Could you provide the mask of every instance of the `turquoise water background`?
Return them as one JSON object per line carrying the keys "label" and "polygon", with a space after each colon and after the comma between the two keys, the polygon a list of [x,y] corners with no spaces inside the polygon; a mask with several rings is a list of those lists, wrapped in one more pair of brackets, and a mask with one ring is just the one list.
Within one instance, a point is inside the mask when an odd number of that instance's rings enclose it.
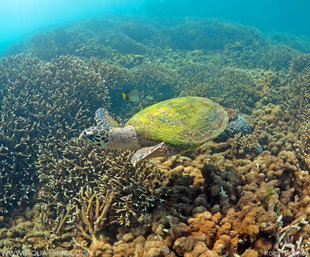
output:
{"label": "turquoise water background", "polygon": [[263,31],[273,31],[298,34],[308,34],[310,37],[310,0],[304,0],[208,0],[0,0],[0,48],[4,48],[13,42],[24,39],[39,31],[42,31],[56,27],[72,21],[82,20],[94,16],[109,14],[140,14],[148,16],[197,16],[218,18],[240,23],[254,26]]}

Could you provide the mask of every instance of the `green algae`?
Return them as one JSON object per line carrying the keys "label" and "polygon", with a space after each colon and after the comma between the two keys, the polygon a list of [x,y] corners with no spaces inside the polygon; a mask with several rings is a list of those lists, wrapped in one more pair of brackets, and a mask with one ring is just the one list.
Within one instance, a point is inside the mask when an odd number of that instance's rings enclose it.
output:
{"label": "green algae", "polygon": [[139,135],[146,139],[154,141],[164,141],[168,144],[181,148],[185,148],[196,147],[209,140],[214,138],[223,132],[227,125],[228,121],[228,116],[223,107],[206,98],[196,97],[192,97],[187,97],[175,98],[157,103],[144,109],[132,117],[127,123],[127,125],[133,125]]}

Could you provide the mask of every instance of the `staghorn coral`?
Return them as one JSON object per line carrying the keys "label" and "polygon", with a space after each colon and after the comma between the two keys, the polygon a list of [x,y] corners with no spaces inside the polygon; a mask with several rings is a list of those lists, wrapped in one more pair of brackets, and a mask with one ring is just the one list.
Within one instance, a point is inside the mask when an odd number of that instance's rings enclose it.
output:
{"label": "staghorn coral", "polygon": [[11,46],[3,55],[8,56],[23,53],[30,54],[42,60],[49,61],[58,56],[65,55],[73,55],[81,57],[86,57],[88,58],[92,56],[103,57],[110,56],[111,50],[106,48],[102,43],[102,40],[91,30],[82,24],[80,25],[58,28],[52,31],[37,33],[27,42],[23,42],[19,44]]}
{"label": "staghorn coral", "polygon": [[29,201],[35,190],[35,185],[38,181],[36,175],[34,162],[36,157],[36,153],[38,141],[36,137],[36,123],[27,118],[16,115],[16,106],[12,106],[11,102],[16,100],[22,102],[21,96],[16,99],[11,94],[4,98],[3,105],[0,111],[2,118],[0,136],[0,185],[0,214],[6,214],[14,208],[23,204],[26,206],[30,203]]}
{"label": "staghorn coral", "polygon": [[309,131],[308,127],[310,100],[310,90],[309,92],[310,74],[309,55],[301,55],[293,59],[290,69],[291,80],[289,84],[291,101],[289,103],[289,107],[293,109],[296,120],[293,128],[295,133],[293,146],[297,156],[301,162],[302,167],[308,167],[309,163],[309,137],[308,139]]}
{"label": "staghorn coral", "polygon": [[[105,85],[109,88],[109,93],[111,105],[114,114],[122,120],[129,119],[133,114],[150,105],[162,100],[165,100],[172,97],[177,96],[175,85],[179,84],[177,73],[173,71],[167,70],[167,68],[160,64],[155,64],[147,62],[129,70],[115,65],[109,64],[107,61],[103,62],[100,60],[93,58],[91,60],[92,65],[105,81]],[[139,101],[135,102],[124,101],[121,94],[132,89],[135,89],[139,91]]]}
{"label": "staghorn coral", "polygon": [[308,121],[305,121],[304,124],[301,124],[296,133],[296,140],[294,144],[294,148],[296,155],[302,163],[300,164],[306,165],[306,166],[309,170],[310,166],[310,138],[309,136],[310,134]]}
{"label": "staghorn coral", "polygon": [[[10,208],[29,203],[33,191],[38,180],[35,164],[39,151],[39,144],[45,141],[57,137],[62,140],[74,136],[74,133],[79,133],[80,128],[88,125],[86,115],[92,110],[101,106],[107,96],[107,90],[99,74],[92,70],[89,64],[75,57],[59,57],[49,62],[44,62],[27,55],[18,55],[18,56],[2,59],[0,73],[3,96],[0,113],[2,117],[0,137],[1,143],[1,185],[3,189],[0,194],[2,199],[0,205],[2,213],[6,213]],[[57,145],[56,139],[54,140],[54,149]]]}
{"label": "staghorn coral", "polygon": [[298,56],[298,52],[292,48],[290,46],[281,44],[282,45],[277,45],[270,47],[269,53],[266,54],[266,59],[270,60],[269,61],[269,69],[278,71],[281,70],[288,70],[290,69],[291,61]]}
{"label": "staghorn coral", "polygon": [[146,46],[139,42],[137,42],[125,34],[120,32],[116,35],[109,38],[109,44],[112,48],[113,49],[117,50],[119,53],[124,55],[129,54],[133,54],[142,55],[146,53],[148,51],[147,50]]}
{"label": "staghorn coral", "polygon": [[254,104],[258,101],[260,97],[256,83],[255,72],[242,69],[209,65],[194,64],[192,65],[188,65],[180,69],[179,70],[179,74],[185,81],[184,85],[179,85],[178,89],[181,95],[196,95],[210,98],[226,107],[238,109],[241,112],[246,113],[250,113],[254,107]]}
{"label": "staghorn coral", "polygon": [[179,49],[198,49],[215,50],[222,49],[230,42],[234,42],[239,41],[243,42],[248,45],[251,45],[257,42],[263,44],[264,42],[263,36],[257,31],[254,29],[249,27],[238,25],[233,24],[228,22],[223,22],[213,19],[193,19],[189,20],[184,20],[178,21],[178,26],[176,26],[172,29],[167,30],[168,35],[170,36],[173,47]]}
{"label": "staghorn coral", "polygon": [[[170,20],[165,23],[136,23],[130,20],[107,19],[87,22],[77,26],[38,36],[32,40],[30,51],[39,58],[52,60],[47,62],[31,57],[22,56],[2,59],[0,73],[0,97],[1,115],[8,123],[2,121],[0,135],[0,153],[2,164],[8,165],[10,172],[1,177],[1,185],[7,199],[31,190],[39,168],[42,187],[39,193],[39,202],[31,215],[8,223],[8,215],[0,218],[0,247],[6,250],[36,250],[45,249],[66,250],[68,254],[75,254],[84,247],[86,254],[101,256],[234,256],[262,256],[267,252],[291,249],[309,251],[309,164],[308,155],[309,55],[296,56],[296,51],[284,45],[271,47],[260,34],[251,29],[224,22],[200,20],[179,22]],[[81,145],[74,140],[80,130],[93,124],[93,112],[101,105],[107,105],[107,87],[114,113],[124,119],[140,109],[165,97],[165,90],[169,89],[166,97],[189,94],[210,96],[222,104],[236,107],[249,114],[247,118],[253,126],[254,134],[264,151],[258,154],[240,156],[228,141],[219,143],[211,142],[181,156],[154,159],[135,171],[128,163],[131,152],[105,152]],[[136,86],[141,92],[141,100],[138,104],[122,101],[119,93]],[[85,57],[97,56],[105,60],[84,60],[70,56],[51,58],[67,53]],[[209,34],[214,36],[214,41],[201,41],[195,32]],[[238,139],[241,147],[250,147],[253,137]],[[23,186],[9,182],[15,170]],[[179,30],[179,38],[187,40],[175,42],[170,31]],[[129,52],[142,51],[144,56],[129,55],[124,45],[130,46]],[[261,67],[280,71],[249,70],[248,67]],[[28,172],[28,163],[36,173],[20,174],[21,170]],[[176,50],[170,47],[192,47],[190,51]],[[162,194],[165,189],[165,204],[159,204]],[[165,172],[169,179],[166,185],[161,178]],[[22,201],[24,206],[31,193],[27,193]],[[10,207],[2,201],[0,205],[7,211]],[[140,218],[132,213],[144,213]],[[16,207],[17,203],[10,199],[11,204]],[[290,74],[286,71],[290,61]],[[218,46],[222,51],[212,51]],[[95,228],[99,217],[99,227]],[[129,222],[129,226],[120,226]]]}
{"label": "staghorn coral", "polygon": [[[144,55],[144,58],[161,63],[165,62],[173,68],[191,62],[207,61],[216,62],[221,65],[226,64],[244,68],[255,68],[260,67],[269,68],[270,55],[274,57],[273,48],[260,32],[253,28],[214,19],[156,19],[138,17],[110,16],[103,19],[99,18],[73,24],[51,31],[37,34],[28,42],[11,47],[5,54],[6,56],[23,52],[29,53],[43,60],[49,60],[61,55],[73,55],[88,58],[92,57],[108,59],[111,63],[132,67],[138,65],[130,60],[133,55]],[[278,51],[277,60],[290,60],[280,55],[282,51]],[[282,48],[289,49],[285,44]],[[219,50],[223,51],[220,55]]]}
{"label": "staghorn coral", "polygon": [[[110,93],[115,97],[111,100],[112,104],[113,110],[115,114],[121,116],[121,118],[125,120],[130,118],[134,114],[146,107],[159,101],[165,100],[177,96],[176,85],[179,83],[178,78],[179,78],[176,72],[168,69],[162,65],[147,62],[140,65],[127,71],[128,75],[125,82],[124,79],[115,90]],[[139,101],[133,103],[124,101],[121,97],[121,93],[131,89],[135,89],[139,91]]]}
{"label": "staghorn coral", "polygon": [[255,155],[262,152],[262,148],[257,139],[257,137],[255,134],[251,134],[242,136],[242,135],[243,134],[239,133],[234,136],[234,138],[229,140],[229,141],[231,145],[231,151],[236,155],[240,156],[248,154],[249,155]]}
{"label": "staghorn coral", "polygon": [[[5,56],[16,54],[25,53],[31,54],[36,57],[42,60],[49,61],[57,56],[66,55],[72,55],[80,57],[89,58],[93,57],[100,58],[107,58],[112,60],[115,58],[115,54],[120,57],[129,54],[141,54],[153,51],[146,46],[155,40],[150,38],[147,42],[141,39],[142,34],[145,38],[146,33],[141,33],[140,29],[146,29],[142,32],[149,30],[153,32],[156,30],[153,25],[142,25],[142,23],[148,24],[152,22],[146,19],[140,23],[134,22],[130,19],[127,21],[121,17],[111,16],[104,19],[94,19],[68,25],[56,29],[51,31],[38,33],[33,36],[28,42],[24,42],[13,46],[4,53]],[[125,28],[131,28],[131,30],[126,31]],[[148,36],[156,36],[152,34]]]}
{"label": "staghorn coral", "polygon": [[257,81],[257,85],[260,90],[260,102],[258,102],[256,106],[258,109],[261,108],[261,105],[265,106],[270,103],[277,105],[288,105],[290,101],[289,93],[290,91],[288,83],[288,79],[285,72],[276,72],[268,70],[268,71],[261,70],[258,74]]}
{"label": "staghorn coral", "polygon": [[310,43],[308,38],[302,36],[300,37],[295,35],[283,33],[273,32],[270,36],[269,34],[271,42],[277,44],[284,44],[289,46],[296,50],[306,53],[309,52],[310,47],[309,43]]}
{"label": "staghorn coral", "polygon": [[122,22],[119,27],[120,31],[128,36],[132,39],[138,42],[144,42],[144,41],[152,39],[158,32],[159,34],[158,28],[157,30],[155,26],[158,24],[153,24],[157,22],[156,21],[152,21],[146,22],[146,20],[137,17],[137,19],[132,19],[125,21]]}
{"label": "staghorn coral", "polygon": [[[98,213],[103,213],[102,221],[110,226],[117,226],[121,225],[128,226],[134,224],[146,214],[148,210],[161,201],[161,196],[163,193],[162,183],[165,179],[161,171],[157,170],[153,167],[141,166],[136,169],[131,165],[130,160],[132,154],[129,152],[103,152],[102,150],[83,145],[73,140],[58,146],[58,151],[54,150],[48,141],[40,155],[38,164],[40,176],[40,180],[43,186],[40,192],[40,198],[42,202],[38,204],[42,210],[42,214],[45,218],[42,221],[49,230],[56,231],[54,224],[50,222],[60,216],[64,209],[71,210],[66,222],[68,224],[77,223],[83,238],[88,241],[87,245],[92,249],[96,246],[89,246],[98,241],[104,235],[104,230],[100,230],[101,234],[96,234],[97,229],[94,221],[101,217]],[[107,205],[108,211],[103,212],[103,205],[110,196],[111,198]],[[78,242],[79,246],[85,243]],[[115,237],[114,232],[110,236]],[[112,195],[108,196],[109,191]]]}
{"label": "staghorn coral", "polygon": [[269,150],[272,154],[276,155],[282,150],[292,151],[295,138],[294,132],[295,132],[294,126],[295,114],[294,110],[289,109],[285,104],[273,105],[275,104],[266,104],[268,105],[263,105],[258,109],[253,112],[254,119],[252,123],[254,124],[254,132],[257,136],[258,141],[264,150]]}
{"label": "staghorn coral", "polygon": [[[114,197],[114,192],[107,192],[105,196],[97,194],[89,187],[87,185],[84,192],[84,188],[81,188],[80,193],[79,191],[78,205],[75,205],[75,215],[77,215],[76,220],[76,225],[78,229],[81,234],[81,237],[86,239],[79,244],[74,237],[74,242],[80,247],[87,250],[87,252],[90,252],[90,256],[99,256],[102,254],[107,254],[112,252],[111,246],[107,243],[102,233],[109,209]],[[89,246],[85,241],[86,240],[90,242]]]}
{"label": "staghorn coral", "polygon": [[[72,141],[63,145],[64,149],[60,156],[57,155],[53,157],[56,152],[45,151],[41,153],[38,165],[40,174],[40,179],[44,184],[41,198],[46,201],[51,201],[50,196],[57,204],[60,208],[65,205],[78,195],[79,191],[85,184],[85,182],[101,195],[105,195],[107,191],[115,191],[115,196],[110,209],[114,209],[115,214],[111,215],[110,222],[114,222],[122,224],[129,224],[131,219],[135,220],[139,218],[139,213],[142,214],[148,207],[152,207],[153,203],[160,194],[160,183],[164,178],[159,171],[153,171],[149,168],[139,167],[137,171],[130,164],[131,152],[103,152],[102,150],[80,145],[80,143],[75,143]],[[51,195],[46,195],[47,190]],[[137,205],[138,198],[141,202]],[[57,157],[59,161],[54,161]],[[63,195],[58,193],[63,191]],[[156,189],[158,186],[158,193]]]}
{"label": "staghorn coral", "polygon": [[270,46],[266,42],[262,42],[264,39],[256,41],[250,43],[241,41],[233,41],[226,44],[224,49],[222,58],[225,64],[231,66],[243,68],[269,68],[268,63],[269,59],[266,57],[266,53],[269,49]]}
{"label": "staghorn coral", "polygon": [[[106,190],[122,189],[116,195],[109,213],[109,223],[129,224],[131,220],[135,221],[145,212],[154,205],[161,193],[160,189],[163,178],[160,172],[153,171],[149,168],[141,168],[137,172],[130,164],[130,154],[126,153],[121,154],[117,157],[111,153],[102,154],[100,150],[87,148],[76,143],[73,139],[83,127],[90,126],[92,118],[91,112],[100,106],[107,97],[107,91],[100,73],[110,76],[102,69],[113,71],[113,67],[101,65],[94,60],[90,62],[83,61],[75,57],[60,57],[49,62],[43,62],[29,56],[22,55],[3,60],[9,73],[13,68],[24,69],[24,65],[33,63],[34,68],[29,71],[36,71],[36,74],[23,72],[20,74],[25,81],[17,83],[19,79],[18,74],[9,81],[7,77],[1,76],[3,83],[7,82],[10,100],[3,101],[3,110],[10,110],[8,104],[14,102],[21,110],[15,113],[28,117],[32,125],[24,125],[34,131],[26,140],[35,138],[38,141],[29,143],[23,139],[25,144],[7,145],[2,147],[2,155],[6,153],[8,147],[24,150],[27,145],[36,147],[31,162],[34,175],[38,169],[40,181],[43,185],[39,193],[40,204],[36,207],[40,209],[37,221],[41,225],[24,237],[24,243],[31,246],[35,249],[46,249],[58,245],[72,250],[73,245],[69,238],[73,236],[74,228],[71,223],[79,222],[83,219],[77,214],[84,211],[84,204],[77,200],[81,188],[87,184],[93,187],[97,195],[105,195]],[[19,99],[15,97],[23,89],[25,98]],[[81,206],[81,212],[75,212],[75,206]],[[22,194],[26,193],[23,187],[19,187]],[[112,86],[113,79],[111,74],[109,82]],[[31,179],[30,175],[25,173],[26,178]],[[78,227],[87,230],[82,224]],[[5,125],[12,126],[9,122]],[[11,190],[6,190],[6,195]],[[30,98],[28,91],[32,93]],[[12,113],[12,117],[16,114]],[[24,135],[25,131],[21,131]]]}
{"label": "staghorn coral", "polygon": [[301,54],[301,55],[294,57],[290,65],[290,74],[293,76],[297,75],[301,73],[303,73],[304,70],[309,68],[310,66],[310,54]]}
{"label": "staghorn coral", "polygon": [[291,80],[289,84],[290,92],[290,96],[292,99],[290,102],[290,107],[296,109],[296,116],[302,121],[306,120],[309,114],[308,111],[308,107],[310,103],[310,93],[309,88],[310,78],[310,74],[309,55],[301,55],[293,60],[291,64],[290,69]]}
{"label": "staghorn coral", "polygon": [[32,218],[33,224],[34,224],[31,230],[28,231],[21,240],[22,244],[22,248],[25,252],[34,250],[39,251],[49,250],[57,246],[63,250],[71,250],[73,247],[72,237],[75,235],[72,232],[74,228],[73,226],[65,226],[70,213],[72,212],[73,206],[71,205],[66,209],[68,210],[63,210],[61,214],[57,217],[55,219],[51,219],[44,211],[43,205],[42,208],[37,206],[34,209],[35,212]]}
{"label": "staghorn coral", "polygon": [[279,231],[279,235],[275,244],[274,249],[277,254],[277,255],[274,256],[296,256],[303,255],[305,256],[309,254],[309,247],[306,246],[308,240],[306,238],[305,242],[302,236],[297,235],[298,233],[304,226],[309,224],[309,222],[304,219],[302,219],[297,222],[293,222],[296,224],[291,224],[283,228]]}

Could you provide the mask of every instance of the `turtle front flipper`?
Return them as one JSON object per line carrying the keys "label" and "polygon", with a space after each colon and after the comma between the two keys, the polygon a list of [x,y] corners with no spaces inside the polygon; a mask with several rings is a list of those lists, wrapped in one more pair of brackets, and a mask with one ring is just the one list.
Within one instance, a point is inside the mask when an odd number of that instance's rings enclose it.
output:
{"label": "turtle front flipper", "polygon": [[146,147],[140,149],[136,151],[134,155],[132,156],[131,161],[132,165],[135,166],[144,159],[149,158],[152,156],[153,158],[152,153],[153,153],[164,145],[165,142],[162,142],[154,146]]}
{"label": "turtle front flipper", "polygon": [[111,129],[113,127],[117,127],[119,126],[117,122],[110,116],[108,112],[105,108],[101,107],[102,108],[97,109],[95,113],[95,119],[98,125],[101,126],[107,130]]}

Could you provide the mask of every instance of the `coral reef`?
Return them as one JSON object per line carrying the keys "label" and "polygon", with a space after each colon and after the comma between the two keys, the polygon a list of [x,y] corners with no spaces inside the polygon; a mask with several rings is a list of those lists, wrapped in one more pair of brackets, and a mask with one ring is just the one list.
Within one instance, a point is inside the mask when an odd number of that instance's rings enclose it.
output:
{"label": "coral reef", "polygon": [[[128,60],[137,55],[143,55],[143,59],[149,59],[160,62],[171,62],[176,61],[177,65],[194,62],[207,58],[217,61],[221,59],[221,64],[230,65],[242,68],[269,68],[274,70],[287,69],[290,61],[299,52],[283,37],[283,41],[279,40],[280,34],[274,46],[275,39],[269,40],[260,32],[254,28],[215,19],[160,19],[156,20],[137,16],[133,18],[124,16],[122,17],[109,15],[104,18],[99,18],[65,26],[52,31],[37,34],[28,42],[13,46],[4,53],[5,56],[21,53],[29,53],[43,60],[48,60],[61,55],[73,55],[88,58],[93,57],[106,59],[112,62],[129,67],[139,66],[140,62],[135,63]],[[300,42],[298,49],[308,49],[307,41]],[[176,58],[177,53],[185,54],[186,58]],[[223,51],[220,56],[217,51]],[[200,52],[199,58],[196,51]]]}
{"label": "coral reef", "polygon": [[105,196],[95,193],[91,188],[87,186],[85,190],[81,188],[78,201],[80,205],[80,209],[76,204],[76,212],[78,216],[77,220],[78,224],[76,225],[81,234],[81,237],[91,242],[90,246],[85,245],[85,240],[82,244],[77,242],[77,239],[74,239],[75,244],[86,250],[91,253],[91,256],[97,256],[103,253],[106,253],[107,248],[104,237],[100,234],[100,230],[104,229],[104,224],[107,219],[107,214],[115,195],[114,192],[107,192]]}
{"label": "coral reef", "polygon": [[305,69],[309,69],[310,64],[310,55],[308,54],[302,54],[297,57],[293,58],[293,59],[290,65],[290,72],[293,76],[299,74],[297,73],[302,73]]}
{"label": "coral reef", "polygon": [[309,129],[308,123],[309,119],[310,95],[309,87],[310,79],[310,67],[309,63],[310,59],[310,55],[305,54],[298,57],[294,58],[291,64],[290,71],[291,79],[289,84],[291,101],[289,106],[293,109],[296,119],[294,126],[294,131],[295,133],[294,138],[295,140],[293,145],[295,152],[297,156],[301,162],[301,166],[309,169]]}
{"label": "coral reef", "polygon": [[[143,257],[212,256],[216,257],[233,256],[310,256],[310,232],[310,143],[309,130],[310,90],[310,57],[306,52],[309,46],[305,40],[284,35],[274,35],[268,38],[256,29],[223,21],[193,18],[183,19],[155,19],[108,16],[75,24],[52,31],[37,34],[29,41],[10,48],[4,55],[15,55],[0,60],[0,255],[5,257],[27,255],[45,256],[76,255],[104,257],[139,256]],[[158,101],[183,95],[205,96],[230,109],[231,122],[224,138],[206,143],[188,152],[167,158],[154,158],[134,168],[130,163],[132,151],[104,151],[81,143],[76,138],[83,129],[94,124],[93,116],[96,109],[103,106],[122,124],[138,111]],[[123,101],[121,93],[136,88],[140,97],[138,102]]]}
{"label": "coral reef", "polygon": [[[160,200],[161,190],[161,185],[164,179],[161,171],[141,166],[137,170],[131,165],[130,160],[132,154],[128,152],[119,153],[115,152],[104,152],[99,149],[83,146],[78,143],[68,141],[59,146],[56,152],[48,141],[44,147],[45,150],[40,153],[38,165],[39,168],[40,180],[44,185],[41,192],[40,197],[43,201],[48,203],[48,211],[55,212],[61,212],[64,206],[68,206],[80,193],[81,188],[85,185],[85,181],[94,190],[94,195],[99,194],[105,196],[107,192],[114,192],[113,201],[110,208],[110,223],[117,223],[123,225],[129,225],[131,221],[135,221],[150,207],[154,206],[154,201]],[[57,158],[57,162],[53,161]]]}
{"label": "coral reef", "polygon": [[277,45],[272,47],[269,51],[269,59],[267,55],[267,57],[269,60],[269,68],[272,70],[280,71],[281,70],[289,70],[291,63],[292,60],[297,56],[298,56],[298,51],[286,45],[281,44],[283,45]]}
{"label": "coral reef", "polygon": [[208,65],[194,64],[185,66],[179,69],[180,76],[185,79],[185,84],[181,84],[178,88],[181,95],[194,95],[208,97],[226,107],[236,109],[243,113],[250,113],[254,107],[255,104],[260,98],[259,92],[257,86],[255,71],[250,71],[242,69],[238,69],[229,67],[224,67],[213,65]]}
{"label": "coral reef", "polygon": [[254,134],[242,136],[242,135],[242,133],[235,134],[234,139],[229,141],[232,147],[231,146],[231,151],[236,155],[240,156],[245,155],[247,154],[250,159],[250,154],[254,154],[254,155],[258,154],[262,152],[262,147],[258,141],[256,135]]}
{"label": "coral reef", "polygon": [[[123,119],[128,119],[134,114],[146,107],[157,102],[178,96],[177,87],[180,83],[179,77],[176,71],[171,70],[167,70],[163,65],[150,63],[144,63],[139,66],[131,69],[130,69],[126,78],[126,83],[123,79],[123,81],[118,88],[110,93],[113,94],[117,97],[111,99],[113,111]],[[126,102],[120,97],[122,92],[123,92],[129,89],[134,89],[138,90],[139,94],[139,101],[134,103]]]}
{"label": "coral reef", "polygon": [[[87,117],[90,112],[103,104],[107,95],[107,90],[100,75],[90,68],[86,62],[74,57],[58,57],[47,63],[26,55],[20,55],[7,58],[1,60],[1,80],[2,90],[1,115],[2,119],[1,124],[1,185],[2,189],[0,195],[1,200],[0,205],[1,213],[5,213],[12,207],[28,203],[38,182],[37,171],[35,165],[39,151],[39,145],[47,140],[55,138],[59,140],[69,139],[79,132],[80,127],[87,126]],[[55,141],[54,148],[59,144]]]}
{"label": "coral reef", "polygon": [[[115,231],[118,226],[131,226],[137,223],[143,223],[143,218],[148,212],[162,201],[165,194],[163,184],[165,177],[161,171],[149,166],[140,166],[137,170],[130,164],[131,152],[103,152],[102,150],[80,145],[80,143],[73,141],[64,141],[56,151],[50,141],[45,144],[39,156],[38,169],[40,180],[43,185],[39,194],[40,203],[36,206],[41,209],[40,217],[42,226],[48,231],[55,233],[58,237],[66,231],[75,237],[75,244],[91,252],[97,252],[104,251],[103,243],[106,237],[116,237]],[[45,243],[46,247],[58,246],[57,242],[49,239]],[[63,216],[61,231],[57,221]],[[74,226],[79,230],[74,233]],[[38,247],[34,244],[33,249]]]}
{"label": "coral reef", "polygon": [[249,27],[236,25],[228,22],[223,22],[216,20],[208,19],[210,20],[193,20],[187,20],[179,21],[179,25],[167,31],[171,39],[172,46],[178,49],[196,49],[215,50],[224,49],[225,45],[231,42],[242,42],[247,45],[260,44],[264,44],[264,40],[262,35],[254,29]]}
{"label": "coral reef", "polygon": [[310,168],[310,140],[309,133],[310,133],[309,129],[309,125],[308,121],[305,121],[303,125],[300,121],[300,126],[297,131],[296,134],[296,140],[294,144],[295,152],[297,157],[301,160],[302,164],[305,164],[308,169]]}

